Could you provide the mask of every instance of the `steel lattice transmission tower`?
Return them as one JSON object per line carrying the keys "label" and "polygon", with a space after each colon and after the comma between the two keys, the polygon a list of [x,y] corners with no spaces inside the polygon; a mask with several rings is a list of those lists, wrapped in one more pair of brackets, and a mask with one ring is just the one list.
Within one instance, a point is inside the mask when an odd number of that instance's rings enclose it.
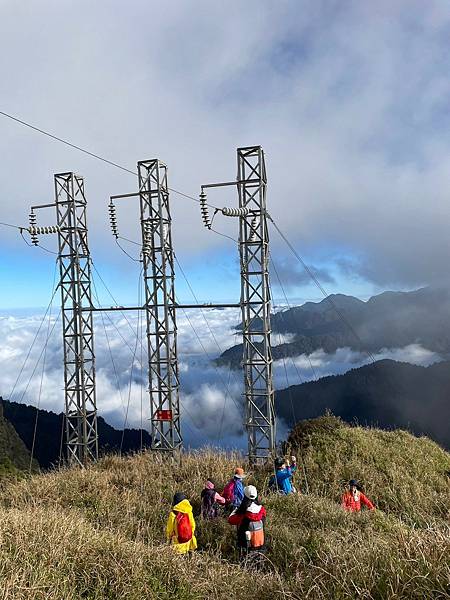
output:
{"label": "steel lattice transmission tower", "polygon": [[54,175],[55,201],[57,217],[59,249],[60,285],[61,292],[64,354],[65,407],[67,457],[69,462],[85,466],[89,461],[98,459],[97,409],[96,403],[94,339],[92,308],[91,289],[91,260],[88,245],[86,211],[87,203],[84,190],[84,181],[82,177],[71,172]]}
{"label": "steel lattice transmission tower", "polygon": [[259,146],[243,147],[237,150],[238,168],[237,181],[207,184],[201,186],[200,205],[203,222],[208,229],[212,229],[212,222],[209,215],[205,189],[228,186],[237,186],[239,201],[239,208],[224,207],[221,211],[226,217],[239,217],[239,245],[241,276],[241,297],[240,304],[242,316],[243,348],[244,391],[246,410],[245,424],[248,435],[248,451],[249,461],[254,464],[275,456],[276,446],[274,397],[272,366],[270,309],[271,305],[268,264],[269,264],[269,238],[266,205],[266,188],[267,182],[263,149]]}
{"label": "steel lattice transmission tower", "polygon": [[[29,218],[30,224],[29,231],[33,245],[39,245],[39,234],[58,234],[58,260],[60,273],[61,307],[63,330],[65,407],[65,420],[67,459],[69,463],[84,466],[89,462],[98,458],[97,410],[96,405],[94,341],[91,290],[91,260],[88,246],[86,209],[87,202],[84,190],[84,181],[82,177],[71,172],[54,175],[55,202],[31,207]],[[37,210],[56,208],[57,225],[41,227],[37,226]]]}
{"label": "steel lattice transmission tower", "polygon": [[248,452],[250,462],[255,463],[275,454],[275,422],[272,365],[270,312],[271,303],[269,280],[269,238],[266,211],[266,188],[267,182],[263,149],[259,146],[237,149],[238,167],[237,183],[240,209],[245,209],[246,215],[239,217],[239,241],[241,272],[241,294],[243,341],[243,361],[246,407],[246,426],[248,434]]}
{"label": "steel lattice transmission tower", "polygon": [[151,417],[152,449],[172,451],[180,447],[182,443],[180,424],[178,363],[177,356],[177,335],[174,282],[174,261],[172,244],[167,167],[158,159],[138,162],[139,188],[143,257],[143,267],[145,294],[145,309],[147,320],[147,332],[149,363],[149,385]]}

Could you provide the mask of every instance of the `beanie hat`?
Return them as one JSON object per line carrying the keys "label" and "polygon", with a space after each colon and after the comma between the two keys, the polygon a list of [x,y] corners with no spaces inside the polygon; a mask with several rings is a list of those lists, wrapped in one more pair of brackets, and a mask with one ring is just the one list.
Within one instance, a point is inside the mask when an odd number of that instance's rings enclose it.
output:
{"label": "beanie hat", "polygon": [[244,496],[251,500],[255,500],[257,497],[257,490],[255,486],[251,485],[244,487]]}
{"label": "beanie hat", "polygon": [[349,482],[349,486],[351,487],[354,486],[358,488],[358,483],[355,479],[351,479]]}
{"label": "beanie hat", "polygon": [[178,492],[174,494],[172,506],[176,506],[178,504],[182,501],[186,499],[186,495],[185,494],[181,492]]}
{"label": "beanie hat", "polygon": [[235,469],[234,477],[238,478],[239,479],[243,479],[245,475],[244,472],[243,468],[238,467],[238,468]]}

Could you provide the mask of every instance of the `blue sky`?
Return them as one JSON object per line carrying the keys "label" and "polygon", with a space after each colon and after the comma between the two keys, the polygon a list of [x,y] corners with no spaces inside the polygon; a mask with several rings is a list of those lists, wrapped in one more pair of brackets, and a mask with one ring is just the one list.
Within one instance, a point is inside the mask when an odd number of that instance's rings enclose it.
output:
{"label": "blue sky", "polygon": [[[449,279],[448,241],[450,164],[449,63],[450,6],[439,1],[351,2],[306,0],[227,2],[209,1],[166,3],[137,0],[130,2],[40,2],[39,9],[6,0],[0,6],[0,108],[133,169],[137,160],[158,157],[168,163],[170,186],[196,196],[201,183],[235,178],[237,146],[260,143],[265,148],[269,181],[267,204],[272,215],[330,292],[350,293],[365,298],[384,289],[408,289]],[[110,194],[136,191],[134,176],[105,165],[0,117],[0,190],[0,220],[25,225],[30,204],[52,201],[53,173],[72,169],[84,175],[89,205],[89,232],[94,262],[122,304],[134,302],[139,270],[115,245],[108,229],[106,205]],[[203,300],[235,300],[240,291],[236,249],[232,243],[203,229],[196,203],[172,193],[174,248],[199,298]],[[0,228],[0,309],[46,305],[51,291],[54,256],[26,246],[14,230]],[[272,232],[272,259],[278,264],[290,297],[296,301],[320,299],[320,292],[304,278],[276,232]],[[131,207],[118,213],[121,233],[137,240],[137,214]],[[236,221],[217,218],[217,229],[236,236]],[[212,202],[233,205],[237,199],[230,193],[212,195]],[[178,274],[176,291],[181,300],[190,300],[190,292]],[[281,291],[273,280],[275,298],[282,298]],[[52,248],[56,240],[44,240]],[[137,248],[126,246],[133,255]]]}
{"label": "blue sky", "polygon": [[[412,289],[426,284],[445,283],[450,279],[450,130],[450,54],[450,4],[436,0],[227,0],[180,0],[162,3],[151,0],[42,0],[38,3],[0,2],[0,108],[132,170],[140,159],[159,158],[168,165],[170,187],[197,197],[201,184],[236,178],[236,147],[260,144],[265,150],[268,179],[267,201],[269,212],[329,293],[354,294],[364,299],[386,289]],[[88,205],[90,247],[94,265],[121,305],[137,303],[140,267],[121,252],[109,231],[107,206],[110,195],[137,191],[136,177],[47,138],[0,116],[0,221],[26,226],[30,206],[53,201],[53,173],[72,171],[84,175]],[[56,327],[45,366],[38,362],[46,328],[24,364],[44,308],[51,294],[56,256],[25,244],[16,230],[0,226],[0,394],[9,397],[19,376],[14,398],[59,411],[63,407],[61,333]],[[198,298],[203,301],[238,301],[240,290],[239,267],[236,244],[203,228],[197,202],[171,193],[174,250]],[[184,315],[178,314],[180,364],[183,405],[195,412],[193,441],[207,429],[208,442],[217,440],[217,413],[225,404],[224,376],[206,358]],[[139,424],[139,403],[146,384],[133,380],[129,348],[111,331],[120,382],[115,386],[105,334],[97,317],[96,341],[99,411],[118,427],[123,425],[123,400],[129,392],[132,397],[130,423]],[[271,228],[271,259],[292,302],[321,301],[320,291],[312,284],[276,232]],[[329,356],[321,351],[294,359],[304,378],[310,377],[310,359],[319,375],[342,372],[364,363],[367,358],[344,348]],[[217,311],[209,319],[222,348],[215,346],[200,312],[191,317],[211,357],[234,343],[238,314]],[[139,238],[137,203],[133,198],[118,207],[119,233],[135,241]],[[414,344],[403,349],[389,349],[380,356],[427,365],[440,357]],[[209,192],[214,205],[237,206],[236,193],[229,189]],[[238,437],[242,418],[230,403],[227,410],[228,434]],[[236,238],[237,221],[218,216],[213,224],[221,232]],[[177,298],[191,303],[190,290],[177,269]],[[242,377],[234,374],[231,394],[237,403],[242,395]],[[288,385],[282,364],[275,364],[276,389]],[[102,303],[113,304],[97,275],[93,275]],[[275,304],[284,303],[283,291],[272,276]],[[118,317],[122,334],[132,339],[130,327]],[[40,374],[45,379],[43,398],[37,398]],[[55,251],[57,240],[47,237],[42,244]],[[42,226],[54,224],[51,212],[41,219]],[[137,246],[124,243],[126,250],[136,258]]]}

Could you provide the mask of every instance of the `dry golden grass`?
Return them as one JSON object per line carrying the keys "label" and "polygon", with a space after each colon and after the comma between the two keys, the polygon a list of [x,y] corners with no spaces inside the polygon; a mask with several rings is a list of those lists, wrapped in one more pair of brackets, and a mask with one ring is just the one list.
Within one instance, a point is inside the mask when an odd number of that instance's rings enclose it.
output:
{"label": "dry golden grass", "polygon": [[[386,432],[345,427],[335,422],[309,431],[309,440],[298,443],[307,469],[310,495],[284,497],[270,496],[263,499],[268,510],[267,531],[269,549],[264,571],[253,572],[237,564],[234,546],[234,532],[224,519],[212,524],[198,521],[199,551],[192,557],[177,556],[164,542],[164,527],[174,491],[185,491],[198,512],[199,496],[205,476],[211,476],[223,485],[242,458],[210,450],[189,454],[174,462],[149,453],[122,458],[108,456],[86,470],[68,469],[5,484],[0,494],[0,599],[61,600],[117,598],[223,599],[328,598],[450,598],[450,481],[444,472],[450,469],[450,456],[429,440],[419,440],[403,432]],[[369,494],[383,510],[356,515],[344,514],[338,503],[342,482],[353,475],[364,480]],[[249,480],[263,489],[269,473],[261,471],[250,474]],[[297,486],[303,479],[298,474]]]}

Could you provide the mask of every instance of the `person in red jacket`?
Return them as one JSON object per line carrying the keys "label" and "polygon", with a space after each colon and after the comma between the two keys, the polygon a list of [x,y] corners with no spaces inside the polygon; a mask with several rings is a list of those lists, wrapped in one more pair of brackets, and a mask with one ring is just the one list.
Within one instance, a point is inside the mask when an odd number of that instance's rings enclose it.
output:
{"label": "person in red jacket", "polygon": [[239,507],[232,512],[228,519],[229,524],[237,526],[237,544],[241,558],[246,558],[250,552],[256,552],[260,553],[265,552],[264,525],[266,515],[266,511],[259,501],[256,487],[252,485],[244,487],[244,498]]}
{"label": "person in red jacket", "polygon": [[373,510],[376,508],[373,504],[362,492],[356,480],[353,479],[349,481],[349,489],[343,495],[341,504],[344,509],[349,512],[359,512],[361,509],[361,505],[366,506],[369,510]]}

